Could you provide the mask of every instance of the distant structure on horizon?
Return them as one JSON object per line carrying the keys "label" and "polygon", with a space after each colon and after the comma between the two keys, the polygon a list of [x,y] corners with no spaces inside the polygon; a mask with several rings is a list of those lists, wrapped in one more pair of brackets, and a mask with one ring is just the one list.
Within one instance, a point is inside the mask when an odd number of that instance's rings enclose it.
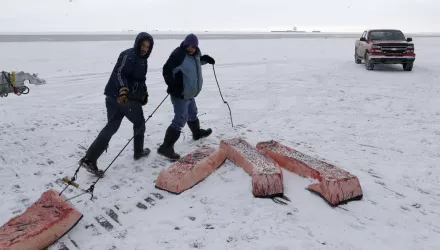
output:
{"label": "distant structure on horizon", "polygon": [[296,26],[294,26],[292,30],[273,30],[270,32],[289,32],[302,33],[306,33],[306,31],[298,31]]}

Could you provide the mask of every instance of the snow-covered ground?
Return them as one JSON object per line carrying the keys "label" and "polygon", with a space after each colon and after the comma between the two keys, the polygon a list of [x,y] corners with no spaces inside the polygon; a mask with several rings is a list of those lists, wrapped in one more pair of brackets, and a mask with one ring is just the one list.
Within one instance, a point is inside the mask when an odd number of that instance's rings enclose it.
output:
{"label": "snow-covered ground", "polygon": [[[204,66],[204,88],[197,100],[202,126],[214,128],[212,136],[202,141],[194,142],[187,126],[175,149],[182,155],[196,149],[201,143],[218,147],[220,140],[240,136],[255,145],[259,141],[274,139],[303,152],[331,162],[359,177],[364,193],[364,199],[331,209],[323,199],[305,190],[306,185],[315,182],[284,171],[285,193],[292,201],[285,207],[270,200],[252,198],[250,177],[241,169],[228,161],[200,184],[178,196],[155,189],[154,182],[160,171],[170,165],[155,153],[173,116],[170,99],[165,102],[147,123],[146,144],[153,150],[150,157],[138,162],[132,161],[132,143],[127,147],[95,188],[95,200],[90,202],[88,194],[71,201],[86,216],[70,233],[50,249],[61,249],[64,244],[69,249],[232,249],[440,249],[440,171],[438,167],[440,160],[440,38],[415,38],[417,57],[413,72],[404,72],[399,65],[377,67],[373,72],[353,62],[354,38],[304,39],[273,39],[200,40],[201,50],[217,59],[216,72],[224,97],[231,107],[235,127],[231,128],[227,106],[221,101],[211,65]],[[106,122],[103,89],[120,51],[133,45],[133,41],[72,42],[0,43],[0,71],[22,70],[37,74],[47,81],[47,85],[31,86],[29,95],[13,96],[0,99],[0,224],[22,212],[48,188],[63,189],[54,181],[65,176],[72,176],[80,158]],[[170,53],[181,40],[157,40],[149,64],[147,83],[151,100],[144,109],[146,118],[167,95],[160,69]],[[132,125],[125,119],[118,133],[113,137],[108,152],[103,154],[98,163],[101,168],[106,168],[132,135]],[[87,189],[95,178],[82,169],[77,177],[81,187]],[[106,218],[113,228],[107,230],[98,223],[101,217]],[[117,213],[119,222],[115,222],[108,214],[109,209]],[[70,198],[80,192],[74,190],[65,192]],[[140,202],[149,208],[143,209],[136,206]]]}

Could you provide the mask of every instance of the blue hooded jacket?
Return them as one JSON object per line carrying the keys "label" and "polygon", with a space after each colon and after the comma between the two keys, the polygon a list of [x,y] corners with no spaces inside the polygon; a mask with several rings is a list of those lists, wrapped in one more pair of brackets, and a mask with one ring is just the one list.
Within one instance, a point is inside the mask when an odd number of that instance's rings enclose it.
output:
{"label": "blue hooded jacket", "polygon": [[[202,70],[201,66],[207,63],[203,58],[200,48],[198,46],[198,40],[196,36],[190,33],[180,45],[179,47],[175,48],[164,65],[162,74],[165,82],[168,85],[167,89],[167,93],[182,99],[190,99],[198,96],[202,89],[203,83]],[[192,45],[197,47],[195,54],[190,56],[186,53],[185,48],[188,45]]]}
{"label": "blue hooded jacket", "polygon": [[[119,96],[119,89],[126,86],[129,90],[128,99],[134,101],[142,102],[144,94],[147,92],[146,81],[146,76],[148,69],[148,59],[152,51],[154,45],[154,41],[151,35],[145,32],[141,32],[136,37],[133,48],[127,49],[121,52],[115,65],[104,91],[104,95],[116,98]],[[143,56],[140,55],[141,42],[147,39],[150,43],[149,51]]]}

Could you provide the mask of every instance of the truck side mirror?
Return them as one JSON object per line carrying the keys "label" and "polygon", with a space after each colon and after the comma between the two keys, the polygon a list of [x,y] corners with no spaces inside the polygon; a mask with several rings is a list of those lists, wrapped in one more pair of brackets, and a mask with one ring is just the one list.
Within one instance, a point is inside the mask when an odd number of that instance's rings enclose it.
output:
{"label": "truck side mirror", "polygon": [[364,37],[362,37],[361,36],[360,41],[366,41],[366,38]]}
{"label": "truck side mirror", "polygon": [[413,39],[409,37],[409,38],[406,39],[406,41],[411,42]]}

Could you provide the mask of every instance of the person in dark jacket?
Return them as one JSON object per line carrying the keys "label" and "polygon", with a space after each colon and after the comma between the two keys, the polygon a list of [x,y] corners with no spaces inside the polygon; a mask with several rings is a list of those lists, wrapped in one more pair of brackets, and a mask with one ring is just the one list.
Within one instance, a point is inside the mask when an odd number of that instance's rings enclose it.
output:
{"label": "person in dark jacket", "polygon": [[134,159],[136,160],[149,155],[150,149],[144,147],[145,119],[143,113],[143,106],[148,103],[148,92],[146,84],[146,76],[148,68],[147,60],[151,54],[154,44],[153,38],[149,33],[142,32],[137,35],[134,46],[121,52],[105,88],[104,91],[108,122],[98,135],[87,151],[86,155],[80,160],[80,164],[90,172],[98,175],[102,175],[102,171],[97,168],[97,160],[107,148],[112,137],[118,130],[124,117],[125,117],[133,124],[134,136],[133,140],[134,150]]}
{"label": "person in dark jacket", "polygon": [[197,35],[189,34],[180,45],[171,54],[163,67],[163,75],[165,82],[168,86],[167,91],[170,95],[174,110],[174,118],[166,131],[163,143],[157,150],[158,153],[172,160],[176,160],[180,158],[179,154],[175,153],[174,149],[174,145],[179,138],[182,129],[186,123],[192,132],[193,139],[196,140],[209,136],[213,130],[209,128],[205,130],[200,128],[200,122],[197,116],[197,107],[195,99],[202,89],[203,79],[201,66],[207,63],[211,64],[215,64],[215,60],[208,55],[202,55],[199,47]]}

